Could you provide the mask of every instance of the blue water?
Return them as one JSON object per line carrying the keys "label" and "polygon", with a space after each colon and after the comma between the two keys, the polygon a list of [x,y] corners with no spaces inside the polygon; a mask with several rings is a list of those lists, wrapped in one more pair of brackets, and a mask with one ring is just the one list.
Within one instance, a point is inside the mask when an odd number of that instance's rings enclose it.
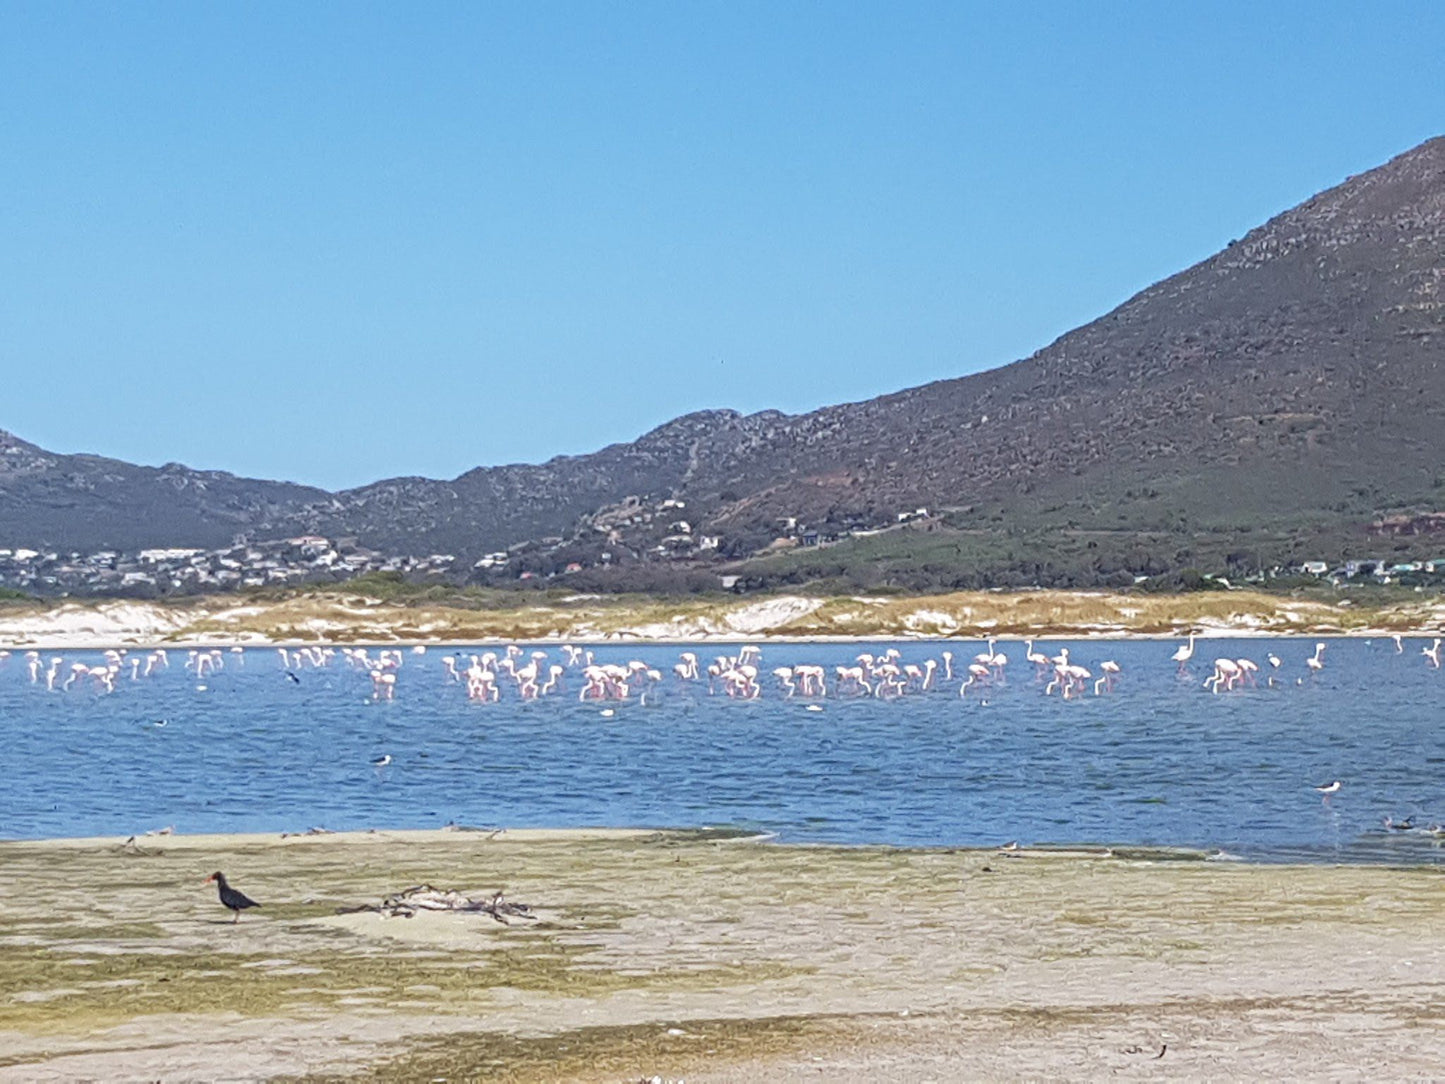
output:
{"label": "blue water", "polygon": [[[1304,665],[1314,640],[1201,640],[1190,675],[1181,679],[1169,657],[1175,642],[1040,641],[1050,654],[1063,645],[1090,670],[1109,657],[1124,670],[1113,694],[1065,700],[1044,695],[1017,642],[998,644],[1011,657],[1006,684],[960,700],[955,683],[938,692],[892,700],[827,698],[818,713],[772,690],[754,702],[707,696],[705,684],[683,691],[670,678],[680,648],[597,646],[598,662],[644,660],[669,674],[660,703],[579,704],[580,676],[569,676],[569,695],[523,704],[506,686],[498,704],[475,704],[444,675],[441,649],[404,657],[393,702],[374,702],[369,677],[337,657],[327,669],[302,669],[293,683],[272,648],[225,655],[225,668],[199,683],[174,650],[170,669],[134,683],[122,675],[110,695],[84,682],[66,693],[31,684],[19,652],[0,666],[0,726],[7,757],[0,783],[0,838],[129,834],[170,825],[182,832],[444,826],[730,825],[775,832],[783,841],[985,846],[1007,841],[1198,847],[1262,859],[1439,861],[1445,854],[1428,833],[1384,830],[1383,817],[1445,820],[1445,672],[1427,668],[1416,639],[1399,655],[1390,641],[1332,640],[1316,677]],[[761,670],[801,662],[841,664],[889,645],[766,645]],[[1200,687],[1216,656],[1251,657],[1261,665],[1260,686],[1214,696]],[[905,662],[920,662],[950,647],[961,664],[984,648],[978,641],[897,644]],[[1277,687],[1265,686],[1270,650],[1284,659]],[[1340,793],[1324,801],[1311,786],[1342,779]],[[103,662],[99,653],[46,652],[73,661]],[[704,664],[725,647],[695,647]],[[370,762],[384,753],[394,760],[379,770]]]}

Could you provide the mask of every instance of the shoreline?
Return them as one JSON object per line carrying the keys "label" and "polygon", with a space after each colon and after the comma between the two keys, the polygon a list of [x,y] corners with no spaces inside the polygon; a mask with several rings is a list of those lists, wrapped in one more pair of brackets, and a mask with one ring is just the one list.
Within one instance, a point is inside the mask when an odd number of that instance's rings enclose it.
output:
{"label": "shoreline", "polygon": [[[151,832],[127,836],[121,834],[0,839],[0,850],[92,850],[122,847],[131,841],[155,853],[242,847],[346,846],[386,844],[399,845],[446,842],[469,838],[493,839],[505,836],[509,842],[525,843],[636,840],[670,832],[689,833],[689,829],[667,829],[612,827],[546,828],[461,827],[457,828],[415,829],[306,830],[291,832]],[[751,838],[739,833],[737,838]]]}
{"label": "shoreline", "polygon": [[[985,643],[991,638],[1000,643],[1071,641],[1110,642],[1174,642],[1188,638],[1189,632],[1147,632],[1117,629],[1086,632],[1075,630],[933,635],[880,632],[875,635],[831,635],[801,636],[776,634],[681,637],[620,637],[602,638],[564,637],[486,637],[463,639],[395,639],[361,638],[269,640],[210,638],[167,640],[94,639],[17,640],[0,635],[5,650],[50,652],[69,651],[99,652],[114,649],[131,651],[223,649],[239,648],[249,650],[356,647],[406,650],[421,647],[428,651],[514,644],[523,647],[557,647],[564,643],[590,649],[613,647],[683,647],[715,644],[720,647],[745,644],[780,645],[910,643],[918,644]],[[1395,633],[1382,627],[1327,631],[1318,629],[1268,630],[1242,627],[1195,630],[1197,641],[1220,640],[1343,639],[1354,640],[1387,639]],[[1432,640],[1436,635],[1434,628],[1400,632],[1404,640]]]}
{"label": "shoreline", "polygon": [[781,851],[816,851],[910,855],[961,855],[1015,861],[1065,861],[1169,863],[1197,866],[1245,866],[1279,868],[1373,868],[1381,870],[1439,869],[1436,863],[1333,857],[1312,861],[1298,857],[1299,852],[1275,854],[1228,851],[1220,847],[1085,841],[1048,841],[1023,844],[932,844],[781,839],[777,833],[729,826],[621,826],[521,827],[456,825],[439,828],[308,829],[292,831],[181,832],[165,830],[128,835],[118,834],[13,838],[0,838],[0,857],[9,852],[142,851],[152,855],[223,849],[320,848],[505,842],[516,845],[656,841],[763,846]]}

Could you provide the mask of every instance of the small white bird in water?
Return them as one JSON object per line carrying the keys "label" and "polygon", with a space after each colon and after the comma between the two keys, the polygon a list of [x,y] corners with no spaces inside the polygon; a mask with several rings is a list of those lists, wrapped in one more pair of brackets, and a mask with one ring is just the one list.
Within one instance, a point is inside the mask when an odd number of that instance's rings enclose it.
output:
{"label": "small white bird in water", "polygon": [[812,712],[821,712],[825,709],[820,705],[812,704],[807,706],[805,710]]}
{"label": "small white bird in water", "polygon": [[375,758],[371,761],[372,765],[378,769],[383,768],[391,764],[393,759],[390,754],[383,754],[382,756]]}
{"label": "small white bird in water", "polygon": [[602,718],[612,718],[615,714],[615,710],[610,708],[601,710],[600,714]]}
{"label": "small white bird in water", "polygon": [[1320,785],[1313,788],[1319,793],[1327,797],[1340,791],[1343,783],[1339,780],[1335,780],[1326,785]]}

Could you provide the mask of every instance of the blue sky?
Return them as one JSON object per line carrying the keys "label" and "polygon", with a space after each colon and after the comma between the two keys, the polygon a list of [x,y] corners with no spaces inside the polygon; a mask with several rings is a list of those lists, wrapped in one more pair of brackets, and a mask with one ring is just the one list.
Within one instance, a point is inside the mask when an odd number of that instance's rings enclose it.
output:
{"label": "blue sky", "polygon": [[1015,361],[1293,204],[1445,130],[1445,4],[519,3],[512,4],[0,3],[0,427],[47,447],[346,487],[397,474],[452,476],[476,465],[539,460],[630,439],[680,413],[710,407],[798,412]]}

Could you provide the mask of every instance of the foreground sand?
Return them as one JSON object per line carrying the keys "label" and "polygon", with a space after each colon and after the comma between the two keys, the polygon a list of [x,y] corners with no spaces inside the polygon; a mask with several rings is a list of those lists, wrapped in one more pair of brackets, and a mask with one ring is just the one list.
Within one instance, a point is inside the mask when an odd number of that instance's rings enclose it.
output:
{"label": "foreground sand", "polygon": [[[1445,1060],[1445,912],[1440,875],[1421,869],[1289,867],[1130,858],[792,847],[682,833],[478,833],[464,831],[301,837],[181,837],[0,844],[0,1081],[351,1078],[383,1080],[635,1080],[654,1076],[695,1081],[1151,1077],[1403,1078],[1436,1076]],[[485,915],[426,915],[408,919],[334,913],[423,881],[508,898],[536,907],[541,921],[504,927]],[[265,905],[233,926],[202,879],[218,867]]]}

